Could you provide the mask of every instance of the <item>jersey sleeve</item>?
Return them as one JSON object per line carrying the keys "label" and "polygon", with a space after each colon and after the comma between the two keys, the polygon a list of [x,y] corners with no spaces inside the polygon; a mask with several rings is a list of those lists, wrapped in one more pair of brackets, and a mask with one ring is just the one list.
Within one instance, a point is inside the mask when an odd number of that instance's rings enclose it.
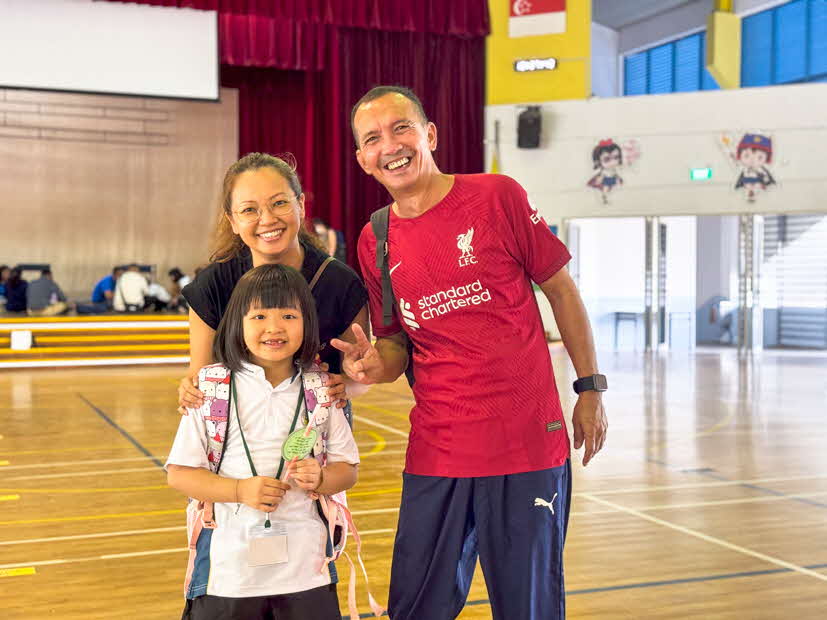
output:
{"label": "jersey sleeve", "polygon": [[205,402],[201,408],[187,408],[187,414],[181,417],[176,435],[165,465],[166,470],[170,464],[209,469],[209,463],[207,457],[207,441],[206,426],[203,408],[209,409],[209,403]]}
{"label": "jersey sleeve", "polygon": [[376,241],[370,223],[367,223],[361,232],[358,243],[358,255],[360,266],[368,293],[369,308],[372,331],[378,337],[387,337],[397,333],[402,329],[395,311],[392,316],[391,324],[387,326],[383,325],[382,290],[381,273],[376,266]]}
{"label": "jersey sleeve", "polygon": [[354,465],[360,463],[358,449],[350,427],[345,417],[343,410],[337,407],[331,407],[328,431],[329,432],[326,450],[328,462],[343,462]]}
{"label": "jersey sleeve", "polygon": [[545,221],[529,203],[525,190],[515,181],[507,177],[501,177],[502,186],[499,197],[506,225],[502,228],[506,232],[507,248],[509,252],[523,267],[534,282],[540,284],[558,272],[571,258],[567,248],[551,230]]}

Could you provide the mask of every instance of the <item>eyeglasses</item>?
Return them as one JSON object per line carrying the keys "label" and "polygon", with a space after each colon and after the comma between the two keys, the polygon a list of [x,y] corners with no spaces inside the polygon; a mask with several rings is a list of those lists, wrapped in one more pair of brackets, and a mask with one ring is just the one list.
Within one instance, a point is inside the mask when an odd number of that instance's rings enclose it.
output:
{"label": "eyeglasses", "polygon": [[[248,205],[234,211],[239,220],[245,223],[254,223],[259,221],[263,214],[263,208],[256,206]],[[293,207],[292,200],[282,198],[274,201],[265,207],[273,217],[277,217],[289,215],[293,212]]]}

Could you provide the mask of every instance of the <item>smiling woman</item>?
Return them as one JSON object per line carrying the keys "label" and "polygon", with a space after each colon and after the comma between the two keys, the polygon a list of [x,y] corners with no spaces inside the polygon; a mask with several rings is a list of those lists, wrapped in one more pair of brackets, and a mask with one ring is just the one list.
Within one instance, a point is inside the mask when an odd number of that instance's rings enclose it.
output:
{"label": "smiling woman", "polygon": [[[196,407],[203,403],[203,395],[195,384],[199,369],[214,362],[213,345],[215,333],[226,310],[233,290],[243,275],[255,267],[266,264],[286,265],[299,271],[310,285],[318,313],[321,361],[329,365],[333,382],[331,394],[344,400],[348,396],[340,374],[340,355],[327,343],[336,336],[355,343],[350,325],[355,322],[367,330],[367,292],[357,274],[346,265],[328,256],[305,229],[305,199],[296,170],[284,160],[267,154],[250,153],[229,167],[223,182],[211,262],[182,292],[190,306],[190,365],[188,374],[179,385],[179,406]],[[350,409],[347,405],[346,412],[349,418]]]}

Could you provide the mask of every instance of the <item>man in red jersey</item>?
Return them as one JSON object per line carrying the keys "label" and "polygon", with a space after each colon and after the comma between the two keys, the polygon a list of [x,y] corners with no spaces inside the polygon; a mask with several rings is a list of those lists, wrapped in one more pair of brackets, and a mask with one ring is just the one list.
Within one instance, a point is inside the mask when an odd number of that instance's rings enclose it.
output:
{"label": "man in red jersey", "polygon": [[378,340],[374,347],[356,325],[357,345],[334,341],[345,354],[342,368],[352,379],[365,384],[395,381],[408,365],[408,341],[413,342],[414,393],[416,404],[410,414],[411,426],[391,576],[389,615],[394,620],[450,620],[463,609],[478,555],[484,571],[494,619],[545,620],[565,618],[562,554],[568,518],[571,489],[569,440],[531,280],[537,283],[550,301],[565,344],[580,379],[574,385],[579,395],[572,419],[575,449],[585,445],[584,466],[603,447],[607,425],[600,392],[606,389],[605,377],[599,375],[589,321],[577,289],[564,267],[571,255],[529,204],[523,187],[508,177],[499,175],[451,175],[440,172],[431,156],[437,145],[437,128],[428,121],[418,97],[406,88],[386,86],[372,89],[354,106],[351,118],[359,165],[387,189],[394,200],[389,212],[387,258],[397,311],[388,325],[382,319],[382,283],[376,261],[377,241],[370,223],[361,232],[357,251],[369,294],[372,325]]}

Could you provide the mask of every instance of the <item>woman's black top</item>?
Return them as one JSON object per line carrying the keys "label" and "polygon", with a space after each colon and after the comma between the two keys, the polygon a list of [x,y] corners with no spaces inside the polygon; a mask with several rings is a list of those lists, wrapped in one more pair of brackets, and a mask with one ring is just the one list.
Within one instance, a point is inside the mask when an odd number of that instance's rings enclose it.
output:
{"label": "woman's black top", "polygon": [[[358,275],[348,266],[335,259],[327,266],[314,287],[313,293],[318,315],[321,347],[320,358],[329,365],[331,372],[341,374],[340,353],[329,344],[331,338],[338,337],[349,328],[361,308],[366,305],[368,297],[367,291]],[[225,262],[212,263],[198,274],[196,278],[182,290],[182,294],[192,309],[207,325],[216,331],[228,304],[235,285],[244,274],[252,268],[252,255],[246,246],[240,255]],[[301,241],[305,254],[301,272],[305,279],[310,282],[327,255],[314,246]]]}

